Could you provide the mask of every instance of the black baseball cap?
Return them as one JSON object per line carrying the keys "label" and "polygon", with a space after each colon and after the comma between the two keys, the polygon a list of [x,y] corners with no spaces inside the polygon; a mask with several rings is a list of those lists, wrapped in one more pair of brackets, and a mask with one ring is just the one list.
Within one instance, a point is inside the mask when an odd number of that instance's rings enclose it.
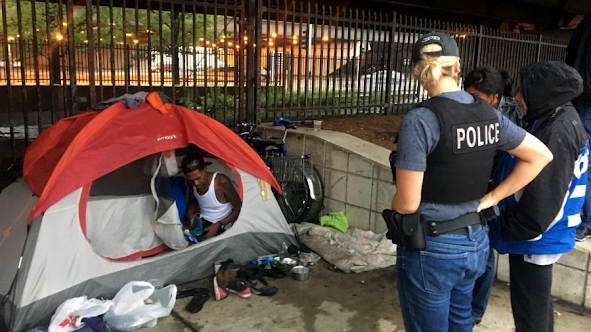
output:
{"label": "black baseball cap", "polygon": [[196,154],[190,154],[183,159],[181,163],[181,169],[182,169],[184,173],[189,173],[196,170],[204,170],[206,166],[208,166],[212,164],[211,162],[205,162],[202,155]]}
{"label": "black baseball cap", "polygon": [[441,45],[442,49],[441,51],[431,52],[426,52],[422,53],[426,55],[431,57],[446,56],[455,56],[459,57],[459,50],[456,42],[448,34],[440,32],[433,32],[424,35],[420,37],[418,41],[413,45],[412,54],[412,58],[413,62],[421,61],[421,50],[425,45],[431,44],[435,43]]}

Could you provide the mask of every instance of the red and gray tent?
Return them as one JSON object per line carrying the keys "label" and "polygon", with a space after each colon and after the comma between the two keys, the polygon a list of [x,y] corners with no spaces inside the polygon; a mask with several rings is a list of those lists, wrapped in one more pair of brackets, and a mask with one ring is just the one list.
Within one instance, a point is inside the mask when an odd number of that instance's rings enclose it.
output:
{"label": "red and gray tent", "polygon": [[[243,263],[261,255],[280,252],[285,244],[294,243],[294,238],[273,196],[266,195],[271,186],[278,187],[275,179],[259,156],[238,136],[222,124],[197,112],[166,102],[161,94],[153,92],[134,108],[119,101],[101,111],[91,111],[61,120],[38,136],[26,151],[22,179],[0,192],[0,299],[1,309],[0,316],[9,329],[17,331],[48,322],[56,307],[67,299],[83,295],[99,298],[110,298],[128,281],[141,280],[160,285],[185,283],[213,274],[214,261],[230,258]],[[182,233],[177,205],[169,187],[170,165],[165,158],[172,150],[186,148],[191,143],[212,156],[210,170],[228,175],[235,185],[242,199],[242,211],[234,226],[223,234],[207,241],[189,247]]]}

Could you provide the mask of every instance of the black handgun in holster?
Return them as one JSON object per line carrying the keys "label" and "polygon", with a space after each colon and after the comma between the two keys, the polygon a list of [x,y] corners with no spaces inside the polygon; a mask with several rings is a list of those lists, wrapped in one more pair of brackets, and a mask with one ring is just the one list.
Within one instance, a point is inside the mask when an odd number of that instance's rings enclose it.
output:
{"label": "black handgun in holster", "polygon": [[403,215],[393,210],[385,210],[381,213],[387,225],[388,231],[385,236],[395,244],[406,248],[422,250],[426,249],[426,235],[420,214],[416,213],[407,215]]}

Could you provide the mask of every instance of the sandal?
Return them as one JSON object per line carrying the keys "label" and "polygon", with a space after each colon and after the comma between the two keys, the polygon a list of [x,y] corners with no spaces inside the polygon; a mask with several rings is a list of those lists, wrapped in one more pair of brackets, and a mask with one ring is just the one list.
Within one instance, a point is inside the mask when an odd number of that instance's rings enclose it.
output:
{"label": "sandal", "polygon": [[178,292],[177,293],[176,299],[180,299],[191,296],[196,296],[200,295],[202,296],[205,294],[209,294],[209,290],[205,288],[190,288],[192,289],[188,289],[182,290]]}
{"label": "sandal", "polygon": [[202,293],[195,296],[193,298],[186,307],[186,310],[191,313],[197,313],[202,310],[204,304],[210,298],[209,294],[209,290],[207,293]]}

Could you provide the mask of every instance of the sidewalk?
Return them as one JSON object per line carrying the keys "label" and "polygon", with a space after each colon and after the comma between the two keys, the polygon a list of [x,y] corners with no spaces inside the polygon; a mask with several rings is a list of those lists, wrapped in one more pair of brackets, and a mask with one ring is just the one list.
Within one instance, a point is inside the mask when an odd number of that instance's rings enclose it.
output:
{"label": "sidewalk", "polygon": [[[216,302],[213,296],[205,305],[202,311],[196,314],[187,313],[184,308],[191,298],[179,299],[171,316],[159,320],[155,328],[141,330],[149,332],[201,331],[205,332],[238,331],[288,331],[292,332],[331,331],[371,331],[382,332],[404,331],[396,290],[394,273],[395,267],[359,274],[346,274],[330,270],[328,264],[323,262],[312,268],[310,279],[304,282],[297,281],[287,278],[276,280],[268,278],[269,282],[279,288],[279,293],[272,297],[267,298],[253,295],[248,299],[242,299],[232,294],[222,301]],[[507,284],[496,282],[488,311],[482,323],[475,328],[475,332],[493,331],[497,332],[514,331]],[[555,307],[555,332],[587,331],[591,323],[591,313],[580,307],[556,302]],[[210,279],[199,283],[201,287],[212,288]]]}

